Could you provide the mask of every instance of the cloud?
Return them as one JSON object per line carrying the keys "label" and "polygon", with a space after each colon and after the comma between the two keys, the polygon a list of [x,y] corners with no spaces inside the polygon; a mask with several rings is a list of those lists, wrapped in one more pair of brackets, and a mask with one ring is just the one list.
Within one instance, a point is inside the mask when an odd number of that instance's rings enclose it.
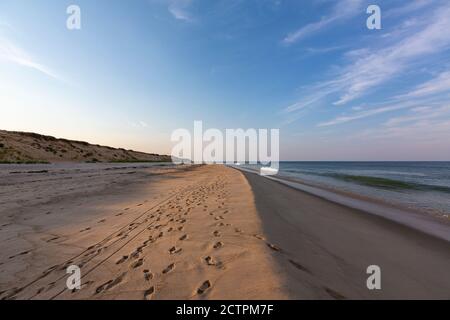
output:
{"label": "cloud", "polygon": [[331,47],[317,48],[312,48],[312,47],[304,49],[310,54],[324,54],[336,51],[338,51],[342,50],[346,48],[345,46],[329,46]]}
{"label": "cloud", "polygon": [[7,38],[0,35],[0,61],[11,63],[28,68],[32,69],[46,75],[47,76],[59,80],[63,80],[49,68],[44,65],[37,62],[24,50],[19,47]]}
{"label": "cloud", "polygon": [[[446,111],[441,111],[432,116],[421,115],[423,116],[410,117],[407,121],[398,122],[396,125],[384,126],[380,128],[368,129],[358,136],[367,142],[370,139],[383,139],[388,142],[398,143],[399,139],[404,139],[409,143],[413,143],[414,149],[417,149],[419,141],[426,142],[425,146],[430,147],[439,143],[441,150],[448,150],[449,142],[448,137],[450,133],[450,120],[448,116],[450,115],[448,107]],[[447,117],[442,119],[444,112]]]}
{"label": "cloud", "polygon": [[168,8],[168,11],[172,14],[175,19],[180,20],[187,22],[192,22],[194,21],[191,15],[187,10],[187,6],[188,8],[192,1],[193,0],[170,0]]}
{"label": "cloud", "polygon": [[324,17],[318,21],[307,25],[287,35],[283,40],[284,43],[289,44],[299,41],[326,28],[335,23],[352,17],[361,11],[363,0],[343,0],[338,2],[333,9],[331,15]]}
{"label": "cloud", "polygon": [[428,107],[424,107],[416,108],[411,110],[413,114],[406,115],[389,119],[384,125],[388,127],[397,126],[401,124],[426,120],[446,117],[450,116],[450,105],[446,105],[436,108]]}
{"label": "cloud", "polygon": [[415,115],[409,115],[393,118],[389,120],[384,124],[387,126],[393,126],[401,123],[441,117],[446,115],[450,115],[449,96],[439,96],[439,94],[450,92],[450,69],[440,73],[433,78],[417,86],[412,90],[405,94],[394,97],[392,105],[373,109],[365,110],[359,107],[353,107],[352,110],[358,112],[348,115],[339,116],[332,120],[318,124],[319,127],[323,127],[341,124],[356,120],[365,118],[388,112],[409,108]]}
{"label": "cloud", "polygon": [[[356,107],[351,109],[356,112],[349,114],[345,114],[328,121],[317,124],[318,127],[325,127],[337,125],[386,113],[405,109],[410,110],[415,113],[417,118],[431,118],[448,113],[450,109],[446,106],[450,104],[448,96],[432,96],[421,99],[411,99],[399,100],[398,98],[394,98],[391,102],[377,107],[373,107],[369,109]],[[397,123],[410,121],[410,116],[404,116],[391,119],[384,125],[391,125]],[[411,120],[416,120],[414,116]]]}
{"label": "cloud", "polygon": [[[331,79],[309,87],[305,90],[309,93],[301,100],[285,109],[288,113],[308,107],[332,94],[339,95],[334,105],[344,105],[360,97],[381,85],[385,85],[390,80],[412,67],[416,67],[418,60],[449,49],[450,45],[450,33],[442,30],[450,30],[450,6],[437,8],[432,15],[429,15],[425,25],[420,28],[410,27],[409,35],[399,40],[373,50],[366,48],[351,51],[346,55],[352,61],[345,66],[338,69]],[[437,83],[432,84],[437,87]],[[422,87],[422,91],[427,89]]]}
{"label": "cloud", "polygon": [[436,0],[410,0],[408,4],[403,4],[399,7],[395,7],[395,8],[389,10],[385,13],[382,15],[386,18],[396,17],[402,15],[409,14],[420,9],[423,9],[428,6],[432,4],[436,3]]}
{"label": "cloud", "polygon": [[339,116],[334,119],[330,121],[319,123],[317,127],[323,127],[341,124],[356,120],[365,118],[373,116],[384,113],[398,110],[408,108],[412,108],[413,106],[417,106],[417,102],[407,102],[409,103],[392,104],[394,105],[380,107],[367,110],[350,114],[351,115],[345,115]]}
{"label": "cloud", "polygon": [[450,91],[450,70],[443,72],[439,74],[434,78],[418,86],[413,90],[404,95],[398,96],[399,99],[411,98],[427,96],[446,92]]}
{"label": "cloud", "polygon": [[409,63],[414,63],[417,58],[448,49],[450,42],[450,33],[441,32],[450,28],[450,21],[448,17],[450,14],[450,6],[443,10],[439,10],[425,29],[412,34],[401,41],[390,46],[375,53],[370,54],[357,60],[354,64],[347,68],[337,81],[342,85],[344,92],[335,104],[340,105],[344,104],[362,96],[365,92],[372,88],[384,83],[407,68]]}

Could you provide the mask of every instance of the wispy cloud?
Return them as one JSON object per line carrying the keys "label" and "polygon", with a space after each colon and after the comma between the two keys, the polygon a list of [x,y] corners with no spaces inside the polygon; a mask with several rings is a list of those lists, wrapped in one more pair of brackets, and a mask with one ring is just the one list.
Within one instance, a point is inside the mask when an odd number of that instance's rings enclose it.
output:
{"label": "wispy cloud", "polygon": [[192,1],[193,0],[170,0],[169,2],[168,11],[172,14],[175,19],[180,20],[187,22],[193,22],[194,20],[190,13],[186,10],[190,5]]}
{"label": "wispy cloud", "polygon": [[356,120],[365,118],[369,117],[388,112],[390,112],[407,108],[411,108],[417,106],[417,102],[404,102],[406,103],[401,103],[384,106],[376,108],[372,108],[367,110],[355,112],[351,114],[339,116],[332,120],[324,122],[318,124],[318,127],[323,127],[341,124]]}
{"label": "wispy cloud", "polygon": [[345,48],[344,46],[329,46],[331,47],[319,48],[307,48],[306,51],[312,54],[319,54],[326,53],[330,52],[337,51],[341,50]]}
{"label": "wispy cloud", "polygon": [[7,38],[0,35],[0,62],[11,63],[21,66],[29,68],[44,74],[50,77],[59,80],[63,79],[55,73],[48,67],[42,64],[37,62],[31,55],[11,41]]}
{"label": "wispy cloud", "polygon": [[450,117],[450,105],[444,105],[437,108],[429,107],[425,107],[415,108],[411,110],[412,114],[409,114],[389,119],[385,124],[385,126],[391,127],[400,125],[401,124],[414,122],[432,119],[441,119],[444,117]]}
{"label": "wispy cloud", "polygon": [[[352,61],[347,66],[341,67],[331,80],[327,80],[307,88],[308,94],[301,100],[285,109],[289,113],[312,105],[332,94],[339,95],[334,105],[344,105],[360,97],[381,85],[385,85],[388,81],[413,67],[416,67],[418,59],[431,56],[433,54],[440,53],[450,48],[450,33],[442,31],[450,29],[450,6],[438,7],[428,18],[426,25],[420,28],[410,27],[409,35],[400,40],[378,48],[365,48],[353,51],[348,56]],[[436,82],[429,85],[437,86]],[[427,89],[422,87],[422,91]]]}
{"label": "wispy cloud", "polygon": [[450,6],[442,10],[438,10],[427,27],[419,32],[415,32],[401,41],[367,56],[359,59],[349,67],[345,71],[336,81],[341,85],[344,92],[335,104],[340,105],[344,104],[362,96],[368,90],[386,82],[407,68],[411,62],[414,63],[417,58],[444,50],[448,48],[450,44],[450,33],[441,32],[450,28],[450,21],[448,17],[450,13]]}
{"label": "wispy cloud", "polygon": [[414,143],[414,150],[418,147],[417,143],[420,141],[425,142],[428,148],[439,144],[443,150],[448,150],[448,137],[450,133],[450,105],[445,105],[430,111],[434,108],[423,108],[422,111],[413,111],[413,114],[392,118],[383,125],[375,128],[367,129],[358,136],[365,141],[376,139],[381,139],[389,143],[394,142],[398,143],[399,139],[403,139],[409,143]]}
{"label": "wispy cloud", "polygon": [[308,24],[293,32],[288,34],[283,40],[284,43],[289,44],[299,41],[324,29],[338,22],[352,17],[361,11],[363,0],[342,0],[337,3],[332,10],[331,14],[322,18],[322,19],[316,22]]}
{"label": "wispy cloud", "polygon": [[386,18],[395,17],[397,17],[401,15],[409,14],[420,9],[423,9],[435,3],[441,1],[439,0],[410,0],[408,4],[403,4],[400,6],[389,10],[385,13],[382,15]]}
{"label": "wispy cloud", "polygon": [[413,98],[427,96],[441,93],[450,92],[450,70],[446,71],[442,72],[432,79],[418,86],[414,89],[406,94],[398,96],[399,99],[409,98]]}
{"label": "wispy cloud", "polygon": [[450,115],[450,107],[446,104],[450,104],[450,96],[438,96],[441,94],[450,92],[450,71],[443,71],[433,78],[419,85],[408,93],[394,97],[391,105],[362,111],[360,108],[351,108],[356,112],[349,115],[342,115],[332,120],[321,123],[317,126],[322,127],[336,125],[346,123],[351,121],[365,118],[388,112],[404,109],[411,109],[415,115],[408,115],[391,119],[384,125],[395,125],[401,123],[410,121],[428,119],[441,117],[445,115]]}

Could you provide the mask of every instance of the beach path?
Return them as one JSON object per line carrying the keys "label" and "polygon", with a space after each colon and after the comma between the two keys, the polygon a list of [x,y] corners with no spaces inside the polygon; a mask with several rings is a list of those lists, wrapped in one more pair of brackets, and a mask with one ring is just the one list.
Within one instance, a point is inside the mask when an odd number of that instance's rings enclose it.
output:
{"label": "beach path", "polygon": [[[25,198],[15,199],[12,193],[2,195],[3,205],[0,249],[0,299],[284,299],[288,297],[281,286],[280,275],[274,273],[272,251],[263,240],[262,230],[249,184],[241,172],[221,166],[195,166],[178,169],[126,168],[98,168],[94,166],[74,171],[40,171],[13,174],[8,184],[9,189],[22,189]],[[81,273],[81,290],[67,290],[66,283],[69,276],[65,271],[72,265],[79,266]]]}

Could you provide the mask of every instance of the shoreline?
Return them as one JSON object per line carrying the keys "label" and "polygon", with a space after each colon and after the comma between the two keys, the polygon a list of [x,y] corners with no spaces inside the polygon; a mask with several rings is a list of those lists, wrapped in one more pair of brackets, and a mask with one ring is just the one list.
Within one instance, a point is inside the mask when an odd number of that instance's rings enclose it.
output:
{"label": "shoreline", "polygon": [[[275,244],[280,249],[274,256],[279,273],[283,275],[283,284],[293,299],[450,299],[450,279],[447,274],[450,269],[450,246],[449,242],[393,221],[336,203],[294,188],[278,181],[247,172],[243,172],[252,187],[256,205],[268,241]],[[373,264],[381,268],[382,290],[368,290],[366,283],[368,276],[366,269]]]}
{"label": "shoreline", "polygon": [[[387,202],[382,202],[375,198],[371,198],[348,192],[340,191],[322,186],[309,184],[299,180],[283,176],[265,176],[264,178],[280,183],[300,191],[308,193],[329,201],[354,209],[360,210],[369,214],[379,216],[402,225],[407,226],[430,235],[444,240],[450,242],[450,222],[441,218],[424,211],[407,208]],[[259,175],[258,171],[236,166],[229,166],[232,168],[253,174]]]}

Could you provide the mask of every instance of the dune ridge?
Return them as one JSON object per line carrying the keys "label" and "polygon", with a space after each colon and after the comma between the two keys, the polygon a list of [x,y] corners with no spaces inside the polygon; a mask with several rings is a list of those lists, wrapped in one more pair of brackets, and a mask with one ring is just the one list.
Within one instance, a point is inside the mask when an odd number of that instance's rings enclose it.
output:
{"label": "dune ridge", "polygon": [[50,136],[27,132],[10,131],[0,130],[0,163],[43,163],[66,162],[167,162],[171,161],[171,157],[167,155],[163,155],[147,153],[93,144],[87,142],[57,138]]}

